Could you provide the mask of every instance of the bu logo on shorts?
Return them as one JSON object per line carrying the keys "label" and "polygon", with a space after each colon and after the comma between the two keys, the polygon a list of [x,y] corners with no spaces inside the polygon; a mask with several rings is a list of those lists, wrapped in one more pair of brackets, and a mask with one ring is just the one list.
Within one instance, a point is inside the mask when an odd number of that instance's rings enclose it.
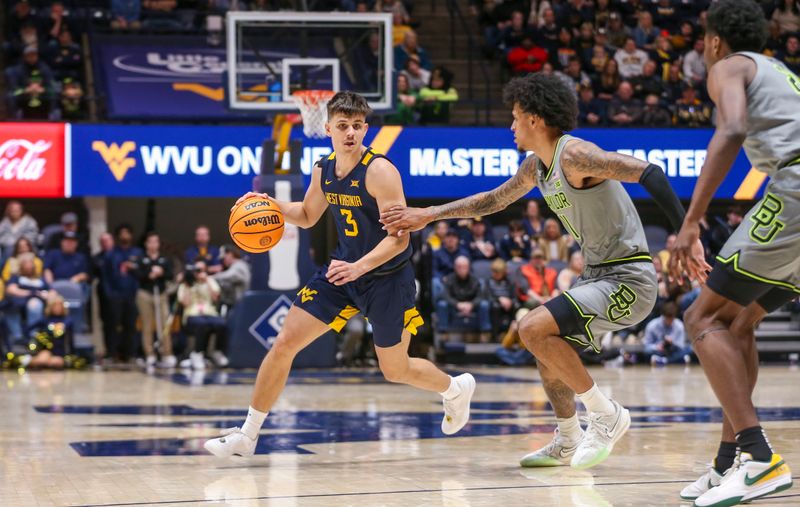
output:
{"label": "bu logo on shorts", "polygon": [[615,322],[630,315],[631,315],[631,307],[635,302],[637,297],[634,291],[624,284],[620,284],[619,289],[609,295],[612,303],[607,310],[607,317],[611,322]]}
{"label": "bu logo on shorts", "polygon": [[298,293],[301,297],[301,303],[305,303],[309,301],[313,301],[314,295],[318,294],[318,290],[311,290],[304,286]]}
{"label": "bu logo on shorts", "polygon": [[784,222],[777,219],[783,209],[783,201],[772,193],[767,193],[764,198],[759,207],[750,217],[753,223],[749,232],[751,239],[761,244],[766,244],[771,242],[775,237],[785,226]]}

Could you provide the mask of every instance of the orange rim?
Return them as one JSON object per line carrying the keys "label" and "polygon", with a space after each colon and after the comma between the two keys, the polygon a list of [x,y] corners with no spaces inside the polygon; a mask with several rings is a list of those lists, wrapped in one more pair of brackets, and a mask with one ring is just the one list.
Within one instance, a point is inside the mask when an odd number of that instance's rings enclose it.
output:
{"label": "orange rim", "polygon": [[319,101],[328,100],[335,95],[336,92],[329,90],[300,90],[292,93],[292,97],[296,97],[298,101],[311,106],[316,105]]}

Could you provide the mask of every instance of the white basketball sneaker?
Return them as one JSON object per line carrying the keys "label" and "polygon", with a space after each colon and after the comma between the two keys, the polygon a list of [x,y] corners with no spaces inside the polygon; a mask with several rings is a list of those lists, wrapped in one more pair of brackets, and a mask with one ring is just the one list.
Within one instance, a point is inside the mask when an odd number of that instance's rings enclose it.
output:
{"label": "white basketball sneaker", "polygon": [[597,413],[590,413],[588,417],[589,421],[583,438],[571,460],[571,466],[578,469],[585,469],[593,467],[599,464],[609,456],[615,444],[629,429],[631,422],[629,411],[621,406],[618,402],[611,400],[615,407],[615,411],[609,414]]}
{"label": "white basketball sneaker", "polygon": [[460,394],[455,398],[448,400],[443,400],[444,411],[445,413],[441,425],[442,432],[447,435],[451,435],[456,433],[465,426],[469,419],[471,400],[476,387],[476,382],[473,376],[469,373],[465,373],[454,378],[454,381],[460,386],[461,390]]}
{"label": "white basketball sneaker", "polygon": [[724,476],[718,486],[712,488],[694,500],[694,507],[720,507],[737,505],[743,503],[748,503],[752,500],[788,489],[792,486],[792,480],[791,471],[780,455],[773,453],[771,460],[767,462],[754,461],[749,453],[740,453],[738,461]]}
{"label": "white basketball sneaker", "polygon": [[682,489],[680,493],[680,498],[686,500],[694,500],[710,489],[719,485],[723,477],[714,467],[713,462],[705,473],[693,483]]}
{"label": "white basketball sneaker", "polygon": [[239,427],[233,427],[221,431],[222,437],[208,440],[204,443],[204,448],[217,457],[226,457],[235,456],[248,457],[254,455],[257,440],[253,440],[243,433]]}
{"label": "white basketball sneaker", "polygon": [[520,461],[521,467],[553,467],[570,465],[571,460],[581,441],[582,437],[576,441],[568,440],[560,435],[557,427],[554,432],[554,437],[550,443],[543,447],[535,451],[524,456]]}

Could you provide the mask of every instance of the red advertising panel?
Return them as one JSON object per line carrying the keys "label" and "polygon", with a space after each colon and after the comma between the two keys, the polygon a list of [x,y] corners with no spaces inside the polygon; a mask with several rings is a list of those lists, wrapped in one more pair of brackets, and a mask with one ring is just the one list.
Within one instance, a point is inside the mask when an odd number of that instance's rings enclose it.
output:
{"label": "red advertising panel", "polygon": [[0,197],[65,197],[65,124],[57,123],[0,123]]}

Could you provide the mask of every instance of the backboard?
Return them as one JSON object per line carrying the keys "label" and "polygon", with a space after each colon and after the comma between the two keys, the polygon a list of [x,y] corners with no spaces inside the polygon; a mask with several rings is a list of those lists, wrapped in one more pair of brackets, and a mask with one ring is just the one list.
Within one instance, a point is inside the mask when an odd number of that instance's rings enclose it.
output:
{"label": "backboard", "polygon": [[387,111],[393,107],[393,72],[392,21],[390,14],[377,13],[263,12],[228,12],[227,17],[227,92],[229,108],[236,109],[282,112],[298,110],[290,98],[293,91],[314,89],[340,91],[349,89],[365,96],[375,111]]}

